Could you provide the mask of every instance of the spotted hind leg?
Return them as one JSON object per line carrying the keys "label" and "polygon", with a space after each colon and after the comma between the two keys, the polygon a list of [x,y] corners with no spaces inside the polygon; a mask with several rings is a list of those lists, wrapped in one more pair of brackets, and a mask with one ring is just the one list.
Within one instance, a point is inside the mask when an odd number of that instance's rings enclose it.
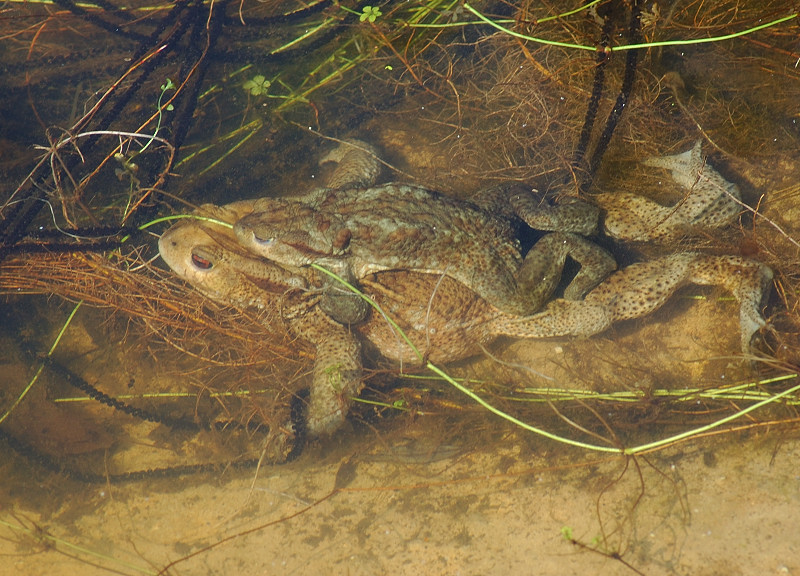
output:
{"label": "spotted hind leg", "polygon": [[772,271],[761,263],[735,256],[712,256],[693,253],[683,253],[634,264],[613,274],[586,295],[583,301],[553,300],[540,313],[520,318],[498,318],[493,327],[496,333],[520,337],[587,336],[601,332],[617,321],[642,317],[660,308],[675,291],[686,284],[719,285],[732,292],[740,305],[740,321],[742,350],[748,352],[753,335],[766,324],[760,312],[761,301],[772,277]]}
{"label": "spotted hind leg", "polygon": [[692,283],[703,284],[722,285],[734,295],[740,306],[741,345],[744,352],[749,351],[753,335],[767,325],[761,313],[762,300],[768,292],[774,274],[768,266],[756,261],[734,256],[698,256],[691,267]]}
{"label": "spotted hind leg", "polygon": [[758,262],[735,256],[718,256],[693,253],[682,253],[634,264],[614,274],[586,296],[586,304],[603,306],[614,321],[641,317],[659,308],[680,287],[687,284],[712,285],[721,286],[732,293],[740,304],[740,322],[742,350],[748,352],[753,335],[766,324],[760,312],[761,301],[772,277],[772,271],[766,266]]}

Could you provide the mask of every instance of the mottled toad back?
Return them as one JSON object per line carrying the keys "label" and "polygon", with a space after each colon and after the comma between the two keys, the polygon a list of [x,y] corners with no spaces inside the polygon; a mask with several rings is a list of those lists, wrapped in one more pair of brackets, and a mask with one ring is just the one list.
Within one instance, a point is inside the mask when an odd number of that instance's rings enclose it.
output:
{"label": "mottled toad back", "polygon": [[279,263],[294,266],[320,265],[350,280],[362,278],[372,273],[390,270],[411,270],[449,276],[460,282],[499,309],[510,314],[526,315],[538,311],[556,287],[567,254],[580,254],[582,279],[591,274],[593,280],[583,281],[581,293],[587,291],[616,267],[613,260],[605,251],[571,233],[558,233],[545,238],[542,246],[535,247],[523,263],[515,222],[506,215],[496,215],[471,202],[461,200],[415,185],[392,183],[368,188],[320,189],[300,197],[260,199],[255,205],[255,213],[236,222],[235,232],[243,246],[255,253]]}

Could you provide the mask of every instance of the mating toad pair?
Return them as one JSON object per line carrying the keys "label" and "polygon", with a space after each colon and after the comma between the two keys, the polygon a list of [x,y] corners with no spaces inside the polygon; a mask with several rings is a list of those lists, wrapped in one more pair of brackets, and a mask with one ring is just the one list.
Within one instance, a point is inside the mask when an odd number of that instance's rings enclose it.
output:
{"label": "mating toad pair", "polygon": [[[666,207],[634,194],[601,194],[594,205],[575,199],[549,204],[520,186],[503,186],[482,192],[469,202],[404,182],[375,185],[380,165],[372,147],[353,140],[342,144],[324,159],[339,163],[327,187],[296,196],[245,200],[222,206],[202,205],[196,213],[221,222],[183,219],[163,234],[158,245],[163,259],[179,275],[214,301],[234,306],[273,306],[280,310],[289,330],[316,348],[307,415],[308,432],[316,435],[333,432],[342,424],[352,400],[362,388],[361,344],[371,345],[387,358],[416,364],[421,360],[383,317],[337,279],[310,266],[315,263],[358,288],[396,322],[430,361],[452,361],[475,353],[479,346],[501,335],[525,338],[597,334],[616,321],[644,316],[661,306],[679,287],[689,283],[724,286],[739,301],[742,350],[747,350],[754,333],[765,325],[759,306],[773,274],[764,264],[740,257],[677,253],[634,264],[618,271],[611,255],[584,237],[597,231],[603,213],[602,232],[621,240],[669,239],[695,229],[726,226],[739,212],[739,190],[703,160],[699,143],[682,154],[647,160],[645,165],[669,169],[674,180],[685,189],[685,196],[677,206]],[[567,255],[582,266],[560,298],[553,298]],[[546,233],[523,257],[517,233],[523,225]]]}

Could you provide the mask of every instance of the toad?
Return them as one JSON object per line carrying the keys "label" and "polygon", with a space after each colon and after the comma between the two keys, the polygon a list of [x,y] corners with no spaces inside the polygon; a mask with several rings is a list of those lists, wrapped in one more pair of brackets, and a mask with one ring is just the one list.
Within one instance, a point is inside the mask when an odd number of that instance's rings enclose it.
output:
{"label": "toad", "polygon": [[[488,302],[506,313],[526,316],[538,311],[554,292],[568,255],[580,263],[582,268],[565,290],[564,297],[577,301],[617,266],[609,254],[579,235],[593,232],[598,222],[597,208],[575,199],[555,206],[543,206],[530,191],[501,187],[482,193],[477,203],[452,198],[423,187],[399,183],[370,186],[371,178],[364,178],[352,185],[324,188],[296,197],[259,199],[254,206],[256,213],[239,220],[234,229],[241,243],[252,252],[283,265],[299,267],[314,263],[325,267],[352,284],[371,273],[387,270],[409,270],[445,274],[468,286]],[[739,190],[703,161],[699,141],[691,150],[677,155],[646,160],[645,165],[669,168],[675,181],[687,190],[686,196],[674,207],[662,206],[646,198],[630,194],[603,194],[596,199],[605,210],[604,231],[613,238],[635,240],[674,238],[690,227],[708,228],[727,224],[738,211]],[[536,230],[555,231],[543,237],[522,259],[517,231],[520,219]],[[354,314],[352,322],[364,316]]]}
{"label": "toad", "polygon": [[[390,270],[409,270],[447,275],[460,282],[503,312],[516,315],[529,315],[539,310],[555,291],[568,255],[581,264],[580,270],[567,287],[566,298],[578,299],[616,268],[616,263],[605,250],[581,237],[594,231],[599,220],[596,206],[577,200],[544,207],[530,192],[517,187],[498,187],[482,193],[478,202],[463,201],[417,185],[394,183],[372,186],[373,178],[335,178],[336,185],[314,190],[299,196],[259,199],[254,202],[254,213],[239,220],[234,228],[240,243],[252,252],[281,265],[296,267],[318,264],[332,271],[348,282],[354,283],[373,273]],[[523,260],[517,233],[520,219],[536,230],[553,231],[535,244]],[[346,142],[338,150],[351,148],[351,143]]]}
{"label": "toad", "polygon": [[[614,260],[606,251],[573,232],[586,230],[586,224],[580,222],[570,230],[571,220],[555,223],[567,229],[544,236],[523,259],[514,221],[505,215],[499,215],[471,202],[450,197],[423,187],[399,183],[378,186],[316,190],[299,197],[259,199],[254,204],[255,213],[238,221],[234,229],[241,244],[253,253],[283,265],[295,267],[320,264],[351,283],[380,271],[403,270],[444,274],[464,284],[495,307],[509,314],[528,315],[540,309],[553,292],[561,277],[561,270],[568,255],[581,263],[581,270],[567,289],[567,295],[579,298],[616,267]],[[490,193],[514,198],[523,195],[513,190],[496,189]],[[546,229],[545,225],[531,219],[528,223],[538,229]],[[588,220],[593,226],[598,217],[590,209]]]}

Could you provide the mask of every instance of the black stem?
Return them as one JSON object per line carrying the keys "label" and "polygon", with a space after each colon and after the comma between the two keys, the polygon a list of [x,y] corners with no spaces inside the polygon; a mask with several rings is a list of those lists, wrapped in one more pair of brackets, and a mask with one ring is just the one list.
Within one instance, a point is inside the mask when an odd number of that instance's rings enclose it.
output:
{"label": "black stem", "polygon": [[228,463],[205,463],[181,465],[162,468],[145,469],[115,474],[101,474],[77,470],[57,461],[52,457],[39,451],[0,428],[0,440],[4,441],[15,452],[29,461],[50,472],[64,475],[74,480],[85,483],[104,483],[108,481],[121,482],[149,479],[172,478],[193,474],[218,472],[224,468],[245,469],[254,467],[259,463],[258,459],[239,460]]}
{"label": "black stem", "polygon": [[[188,87],[189,93],[183,95],[183,102],[174,120],[173,145],[175,149],[175,155],[179,151],[191,126],[198,99],[210,62],[208,55],[213,52],[223,26],[223,19],[219,17],[211,17],[207,33],[205,46],[202,42],[202,34],[205,30],[205,20],[194,28],[190,37],[191,46],[194,50],[196,66],[192,84]],[[220,16],[224,13],[228,0],[222,0],[215,8]]]}
{"label": "black stem", "polygon": [[[598,168],[609,143],[631,95],[636,73],[638,57],[638,50],[629,50],[626,59],[626,63],[622,85],[613,109],[610,113],[603,131],[599,138],[589,163],[589,174],[593,176]],[[639,0],[633,0],[631,11],[631,18],[627,35],[627,41],[631,44],[637,44],[640,40],[640,21],[641,9]]]}
{"label": "black stem", "polygon": [[67,368],[48,356],[43,360],[48,369],[62,378],[66,383],[82,392],[92,399],[121,412],[142,420],[166,425],[172,428],[196,431],[207,427],[188,420],[169,418],[144,409],[131,406],[124,402],[108,395],[101,391]]}
{"label": "black stem", "polygon": [[573,167],[578,170],[583,170],[584,157],[587,150],[593,129],[604,87],[606,65],[610,59],[607,50],[612,29],[612,19],[608,16],[604,22],[600,43],[597,53],[597,60],[592,90],[578,144],[573,157]]}

